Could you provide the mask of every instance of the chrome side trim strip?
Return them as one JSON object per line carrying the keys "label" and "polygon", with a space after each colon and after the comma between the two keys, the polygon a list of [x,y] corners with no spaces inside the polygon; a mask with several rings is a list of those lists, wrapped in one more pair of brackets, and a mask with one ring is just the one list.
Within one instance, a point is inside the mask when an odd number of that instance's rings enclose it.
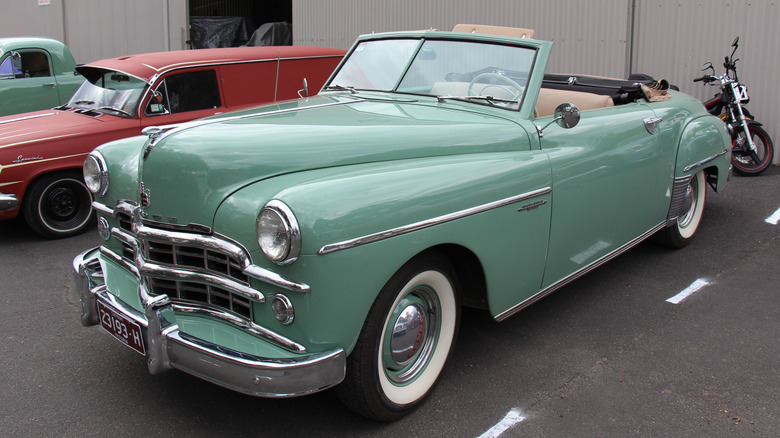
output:
{"label": "chrome side trim strip", "polygon": [[586,266],[574,273],[554,283],[530,297],[509,309],[495,316],[494,319],[500,322],[512,316],[518,312],[548,295],[597,268],[608,262],[632,248],[666,226],[666,222],[664,221],[628,243]]}
{"label": "chrome side trim strip", "polygon": [[500,200],[463,210],[455,212],[418,222],[356,238],[323,246],[317,253],[322,255],[371,243],[383,240],[459,219],[526,200],[553,192],[550,186]]}
{"label": "chrome side trim strip", "polygon": [[56,115],[55,111],[50,113],[38,114],[36,115],[21,117],[3,121],[0,121],[0,124],[4,124],[9,123],[26,120],[49,116]]}
{"label": "chrome side trim strip", "polygon": [[701,166],[710,162],[728,153],[729,151],[730,150],[726,149],[708,158],[695,163],[688,166],[683,169],[684,172],[687,172],[697,167]]}

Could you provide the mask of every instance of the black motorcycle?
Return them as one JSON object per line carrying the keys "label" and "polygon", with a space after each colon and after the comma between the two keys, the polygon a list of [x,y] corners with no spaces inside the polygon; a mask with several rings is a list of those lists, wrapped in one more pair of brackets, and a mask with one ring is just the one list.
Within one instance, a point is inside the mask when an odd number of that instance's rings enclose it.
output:
{"label": "black motorcycle", "polygon": [[747,88],[744,84],[740,84],[737,75],[735,53],[738,47],[739,37],[732,44],[733,50],[730,56],[726,57],[723,65],[726,70],[725,74],[721,76],[715,76],[715,70],[711,62],[707,62],[702,66],[702,71],[711,70],[711,74],[706,74],[693,82],[719,83],[722,91],[716,94],[713,98],[703,103],[710,113],[722,119],[726,124],[732,139],[732,162],[734,170],[740,175],[758,175],[771,165],[774,153],[773,144],[768,134],[743,105],[749,102]]}

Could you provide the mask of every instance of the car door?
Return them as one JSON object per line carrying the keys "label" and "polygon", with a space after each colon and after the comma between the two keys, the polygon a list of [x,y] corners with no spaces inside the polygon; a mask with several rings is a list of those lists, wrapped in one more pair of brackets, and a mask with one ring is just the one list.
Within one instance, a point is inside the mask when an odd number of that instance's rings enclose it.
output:
{"label": "car door", "polygon": [[540,147],[550,156],[553,178],[552,207],[549,253],[542,288],[547,287],[597,262],[658,225],[663,218],[657,217],[656,201],[660,158],[659,140],[645,125],[654,119],[654,114],[645,104],[634,103],[582,112],[580,123],[574,128],[564,129],[554,124],[545,129]]}
{"label": "car door", "polygon": [[188,70],[167,75],[158,80],[144,99],[144,108],[141,118],[141,127],[178,123],[209,116],[224,111],[224,102],[219,87],[217,71],[211,67],[206,69]]}
{"label": "car door", "polygon": [[[0,115],[35,111],[42,109],[52,108],[60,104],[56,81],[51,66],[51,60],[49,54],[43,50],[29,49],[8,52],[0,61],[0,69],[3,73],[0,88],[2,92],[2,105],[0,105]],[[15,63],[14,56],[18,56]]]}

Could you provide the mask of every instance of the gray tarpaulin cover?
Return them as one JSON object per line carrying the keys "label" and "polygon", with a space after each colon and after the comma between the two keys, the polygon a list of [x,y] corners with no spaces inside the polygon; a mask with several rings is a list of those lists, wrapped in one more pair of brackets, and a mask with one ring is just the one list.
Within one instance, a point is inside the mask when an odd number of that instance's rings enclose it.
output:
{"label": "gray tarpaulin cover", "polygon": [[269,46],[292,45],[291,25],[286,22],[269,22],[262,25],[255,31],[247,44],[249,46]]}
{"label": "gray tarpaulin cover", "polygon": [[235,47],[246,43],[249,38],[249,33],[254,26],[247,23],[247,19],[243,17],[222,17],[200,16],[194,16],[189,18],[192,31],[192,49],[206,48]]}

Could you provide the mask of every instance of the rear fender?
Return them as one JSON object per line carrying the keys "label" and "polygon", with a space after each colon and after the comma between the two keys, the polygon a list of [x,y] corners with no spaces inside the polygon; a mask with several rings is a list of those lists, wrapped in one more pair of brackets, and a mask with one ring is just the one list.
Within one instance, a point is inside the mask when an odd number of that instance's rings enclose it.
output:
{"label": "rear fender", "polygon": [[718,117],[704,116],[695,119],[688,123],[683,131],[679,145],[675,170],[675,178],[680,178],[694,174],[703,169],[707,171],[708,179],[715,190],[720,191],[724,186],[729,173],[731,153],[730,155],[731,141],[724,123]]}

